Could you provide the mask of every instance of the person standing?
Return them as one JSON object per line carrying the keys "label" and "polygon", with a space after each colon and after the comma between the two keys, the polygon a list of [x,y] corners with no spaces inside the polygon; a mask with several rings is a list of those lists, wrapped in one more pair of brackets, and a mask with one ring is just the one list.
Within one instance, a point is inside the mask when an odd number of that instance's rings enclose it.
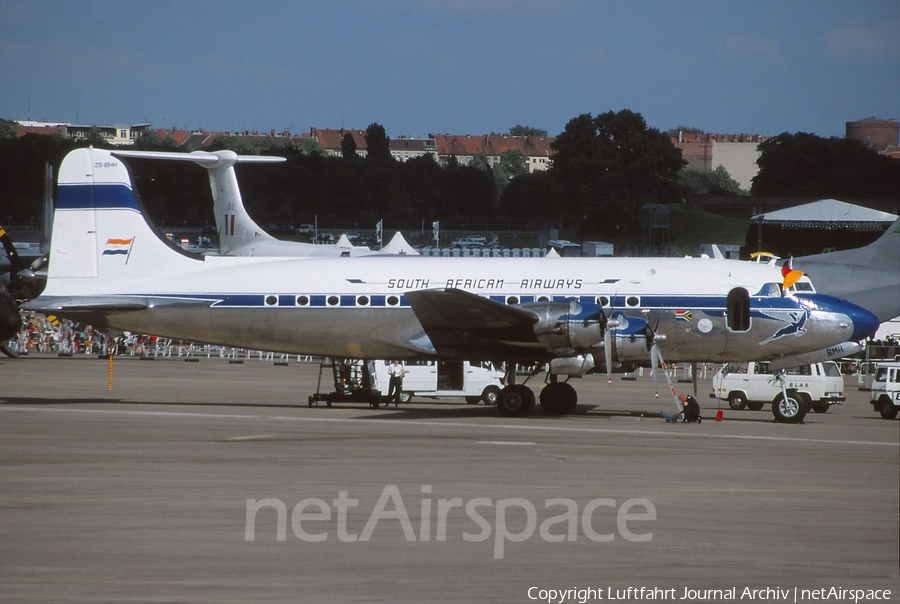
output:
{"label": "person standing", "polygon": [[394,359],[389,367],[389,384],[387,405],[394,401],[395,407],[399,404],[403,385],[403,378],[408,372],[404,367],[399,359]]}

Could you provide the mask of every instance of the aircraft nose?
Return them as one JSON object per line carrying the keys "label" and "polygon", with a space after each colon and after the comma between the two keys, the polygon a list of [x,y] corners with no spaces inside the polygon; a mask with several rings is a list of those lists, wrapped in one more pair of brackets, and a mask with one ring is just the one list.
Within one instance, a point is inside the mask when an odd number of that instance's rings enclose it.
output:
{"label": "aircraft nose", "polygon": [[832,313],[838,313],[847,317],[852,324],[852,334],[847,341],[861,341],[873,335],[879,327],[880,323],[876,315],[864,308],[848,301],[824,294],[816,294],[812,296],[802,296],[813,308]]}
{"label": "aircraft nose", "polygon": [[852,323],[852,334],[849,341],[861,341],[873,335],[879,327],[880,323],[876,315],[866,309],[848,301],[830,296],[822,296],[820,307],[823,307],[832,312],[840,313],[848,317]]}
{"label": "aircraft nose", "polygon": [[860,341],[874,335],[880,326],[880,323],[876,315],[862,307],[841,299],[840,304],[845,307],[841,312],[847,315],[853,323],[853,333],[851,341]]}

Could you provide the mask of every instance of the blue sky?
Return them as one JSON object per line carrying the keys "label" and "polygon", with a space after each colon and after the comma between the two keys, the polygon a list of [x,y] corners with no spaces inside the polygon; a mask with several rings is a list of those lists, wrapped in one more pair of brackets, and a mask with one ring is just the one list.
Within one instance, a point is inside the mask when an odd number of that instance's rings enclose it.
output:
{"label": "blue sky", "polygon": [[151,122],[155,127],[307,132],[310,127],[363,128],[377,121],[390,136],[503,132],[518,124],[541,128],[556,136],[575,115],[629,109],[641,113],[653,128],[696,127],[708,132],[809,132],[824,136],[844,136],[844,122],[869,117],[900,119],[900,2],[894,0],[396,0],[386,1],[236,0],[0,0],[0,117],[102,124]]}

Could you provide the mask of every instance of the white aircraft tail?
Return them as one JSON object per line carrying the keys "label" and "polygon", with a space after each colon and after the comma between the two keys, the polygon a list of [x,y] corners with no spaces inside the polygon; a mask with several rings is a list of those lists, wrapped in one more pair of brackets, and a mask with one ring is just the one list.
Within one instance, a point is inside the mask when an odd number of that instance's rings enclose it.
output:
{"label": "white aircraft tail", "polygon": [[900,315],[900,220],[896,220],[875,242],[860,248],[794,258],[793,267],[809,275],[819,292],[829,294],[852,302],[872,312],[883,322]]}
{"label": "white aircraft tail", "polygon": [[166,275],[195,267],[198,257],[183,250],[167,240],[146,220],[140,204],[133,191],[130,176],[124,164],[107,150],[83,147],[67,154],[59,169],[56,203],[51,240],[47,293],[52,293],[60,283],[81,280],[85,284],[97,279],[126,279],[136,276],[147,277]]}
{"label": "white aircraft tail", "polygon": [[213,198],[216,223],[219,236],[220,253],[225,256],[235,249],[250,243],[277,240],[259,226],[246,211],[242,198],[234,166],[238,163],[273,163],[286,161],[284,157],[267,156],[239,155],[229,150],[212,152],[197,151],[189,153],[138,151],[113,151],[113,155],[125,158],[130,157],[193,162],[207,169]]}

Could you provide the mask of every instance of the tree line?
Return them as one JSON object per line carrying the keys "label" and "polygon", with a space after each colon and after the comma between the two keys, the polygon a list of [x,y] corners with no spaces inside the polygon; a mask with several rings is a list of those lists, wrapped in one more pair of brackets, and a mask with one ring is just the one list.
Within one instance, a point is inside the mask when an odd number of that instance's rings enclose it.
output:
{"label": "tree line", "polygon": [[[366,130],[367,157],[358,157],[352,138],[343,142],[342,157],[329,157],[312,139],[221,137],[205,150],[230,149],[238,153],[281,155],[288,160],[283,164],[237,165],[238,174],[248,211],[262,224],[300,224],[316,218],[323,224],[370,228],[381,219],[389,229],[414,229],[438,220],[447,228],[481,228],[497,225],[531,228],[557,226],[577,237],[594,237],[616,242],[633,239],[639,210],[645,204],[679,204],[700,194],[894,199],[900,190],[900,163],[880,155],[856,140],[825,138],[805,133],[781,134],[761,144],[760,170],[749,191],[741,191],[723,168],[704,175],[688,170],[669,134],[650,127],[639,113],[626,110],[573,117],[554,141],[551,167],[545,172],[528,173],[523,155],[518,152],[506,154],[498,165],[491,166],[486,157],[477,157],[467,166],[452,158],[442,166],[429,155],[398,163],[390,155],[389,141],[382,126],[373,123]],[[40,218],[44,164],[58,167],[64,155],[77,146],[107,146],[98,132],[91,140],[76,143],[63,137],[29,134],[16,139],[14,123],[0,120],[0,222],[25,222]],[[136,188],[153,219],[172,223],[213,221],[207,172],[191,164],[134,159],[130,164]],[[144,150],[174,150],[175,142],[148,131],[134,146]],[[517,126],[509,132],[532,132],[528,127]]]}

